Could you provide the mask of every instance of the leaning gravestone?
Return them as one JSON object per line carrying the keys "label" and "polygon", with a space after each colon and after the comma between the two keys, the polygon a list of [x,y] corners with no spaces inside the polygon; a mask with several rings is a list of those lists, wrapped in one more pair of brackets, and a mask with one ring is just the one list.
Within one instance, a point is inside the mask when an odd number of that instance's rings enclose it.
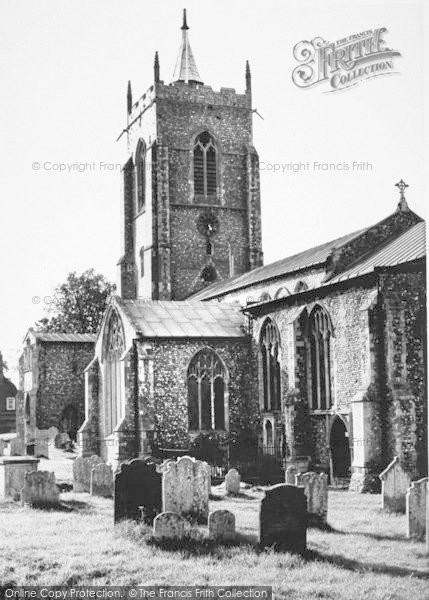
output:
{"label": "leaning gravestone", "polygon": [[324,473],[309,472],[296,475],[295,485],[304,487],[304,493],[307,499],[307,504],[308,520],[309,524],[318,525],[326,524],[327,519],[328,497],[328,476]]}
{"label": "leaning gravestone", "polygon": [[307,502],[303,489],[289,484],[278,484],[266,490],[265,495],[261,502],[260,509],[260,543],[262,547],[272,546],[277,550],[299,553],[303,553],[306,548],[307,510]]}
{"label": "leaning gravestone", "polygon": [[112,497],[113,491],[113,476],[112,467],[104,463],[100,463],[91,468],[90,483],[90,493],[95,496]]}
{"label": "leaning gravestone", "polygon": [[412,483],[406,494],[406,506],[407,528],[407,538],[423,539],[426,532],[426,512],[427,508],[426,503],[426,495],[428,478],[426,477]]}
{"label": "leaning gravestone", "polygon": [[153,520],[157,514],[161,512],[162,503],[161,490],[162,475],[156,469],[157,465],[148,459],[135,459],[122,463],[115,475],[114,484],[114,521],[115,523],[125,519],[140,520],[143,511],[144,519],[148,524],[152,524]]}
{"label": "leaning gravestone", "polygon": [[185,532],[185,528],[188,524],[185,518],[173,512],[163,512],[156,516],[153,522],[153,534],[156,539],[179,539],[183,538]]}
{"label": "leaning gravestone", "polygon": [[55,475],[53,472],[43,471],[32,471],[25,473],[24,479],[24,485],[21,492],[21,503],[23,506],[27,505],[37,507],[51,507],[59,505],[59,490],[56,484]]}
{"label": "leaning gravestone", "polygon": [[285,483],[292,485],[295,485],[295,479],[298,472],[296,468],[296,467],[291,466],[286,469],[285,478]]}
{"label": "leaning gravestone", "polygon": [[408,473],[403,470],[398,457],[395,457],[385,470],[378,476],[382,482],[382,509],[394,512],[405,512],[406,504],[406,493],[411,484],[411,479]]}
{"label": "leaning gravestone", "polygon": [[241,478],[239,472],[235,469],[230,469],[225,477],[225,483],[226,493],[236,495],[240,493],[240,486]]}
{"label": "leaning gravestone", "polygon": [[90,492],[91,480],[91,472],[94,467],[100,463],[104,463],[103,459],[95,455],[88,457],[77,457],[73,463],[73,490],[78,493],[85,492]]}
{"label": "leaning gravestone", "polygon": [[217,510],[210,514],[208,520],[209,536],[218,540],[227,540],[235,538],[235,515],[227,510]]}
{"label": "leaning gravestone", "polygon": [[183,516],[190,516],[196,518],[198,522],[207,523],[209,503],[210,477],[210,468],[207,463],[188,456],[178,458],[176,462],[170,462],[162,475],[162,500],[163,512],[175,512]]}

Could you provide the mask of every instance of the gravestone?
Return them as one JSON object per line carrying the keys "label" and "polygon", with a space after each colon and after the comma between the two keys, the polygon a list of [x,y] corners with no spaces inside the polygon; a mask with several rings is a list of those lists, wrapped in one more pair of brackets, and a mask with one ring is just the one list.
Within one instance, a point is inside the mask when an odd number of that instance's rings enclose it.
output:
{"label": "gravestone", "polygon": [[156,469],[157,465],[148,459],[135,459],[122,463],[115,475],[114,482],[114,522],[116,523],[125,519],[140,520],[143,510],[145,523],[151,524],[156,515],[161,512],[162,503],[161,488],[162,476]]}
{"label": "gravestone", "polygon": [[326,524],[327,520],[328,498],[328,476],[324,473],[308,472],[296,475],[295,485],[304,487],[304,493],[307,499],[308,524],[318,525]]}
{"label": "gravestone", "polygon": [[48,436],[50,441],[54,443],[55,439],[59,432],[58,428],[54,426],[51,426],[48,430]]}
{"label": "gravestone", "polygon": [[260,523],[260,543],[262,547],[273,546],[277,550],[299,553],[303,553],[306,548],[307,510],[307,502],[303,489],[289,484],[278,484],[266,490],[265,495],[261,502],[259,519]]}
{"label": "gravestone", "polygon": [[153,534],[156,539],[182,539],[185,533],[185,529],[188,524],[185,518],[173,512],[162,512],[154,518],[153,525]]}
{"label": "gravestone", "polygon": [[177,461],[170,462],[162,475],[162,500],[163,512],[175,512],[183,516],[190,516],[202,523],[207,523],[209,502],[210,482],[210,468],[207,463],[188,456],[177,458]]}
{"label": "gravestone", "polygon": [[235,515],[227,510],[217,510],[210,514],[208,520],[209,536],[215,539],[222,540],[229,540],[235,538]]}
{"label": "gravestone", "polygon": [[240,486],[241,478],[239,472],[235,469],[230,469],[225,477],[225,486],[227,494],[240,494]]}
{"label": "gravestone", "polygon": [[24,478],[26,473],[37,470],[39,461],[40,460],[33,457],[27,456],[4,456],[0,458],[0,501],[10,498],[18,501],[20,498],[21,491],[24,485]]}
{"label": "gravestone", "polygon": [[295,479],[298,472],[295,466],[291,466],[286,469],[285,476],[285,482],[286,484],[295,485],[296,482]]}
{"label": "gravestone", "polygon": [[49,442],[50,444],[49,435],[49,430],[40,430],[36,428],[34,436],[34,457],[42,457],[49,458]]}
{"label": "gravestone", "polygon": [[426,529],[426,512],[427,508],[426,503],[426,494],[428,478],[426,477],[412,483],[406,494],[406,506],[407,528],[407,538],[423,539],[425,537]]}
{"label": "gravestone", "polygon": [[96,455],[89,457],[77,457],[73,463],[73,490],[78,493],[85,492],[90,492],[91,480],[91,470],[97,465],[105,461]]}
{"label": "gravestone", "polygon": [[66,433],[58,433],[55,437],[54,443],[55,447],[56,448],[61,449],[66,447],[70,442],[71,441],[69,435]]}
{"label": "gravestone", "polygon": [[411,479],[408,473],[403,470],[398,457],[395,457],[385,470],[378,476],[382,482],[382,509],[394,512],[405,512],[406,504],[406,493],[411,484]]}
{"label": "gravestone", "polygon": [[4,451],[7,445],[5,441],[2,439],[0,439],[0,456],[2,456],[4,455]]}
{"label": "gravestone", "polygon": [[18,437],[17,437],[10,439],[9,444],[9,446],[10,456],[17,456],[17,457],[26,455],[26,446],[24,440]]}
{"label": "gravestone", "polygon": [[21,492],[21,504],[37,507],[53,507],[59,505],[59,490],[56,484],[55,475],[53,472],[43,471],[32,471],[25,473],[24,479],[24,485]]}
{"label": "gravestone", "polygon": [[90,491],[91,495],[106,497],[112,497],[113,491],[113,476],[112,467],[104,463],[100,463],[91,468],[90,483]]}

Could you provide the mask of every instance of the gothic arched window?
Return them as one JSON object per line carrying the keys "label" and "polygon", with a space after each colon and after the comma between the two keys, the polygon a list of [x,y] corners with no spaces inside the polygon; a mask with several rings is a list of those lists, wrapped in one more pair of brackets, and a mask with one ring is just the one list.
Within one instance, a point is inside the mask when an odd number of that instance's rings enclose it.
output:
{"label": "gothic arched window", "polygon": [[313,410],[326,410],[330,408],[331,404],[331,342],[332,332],[331,323],[328,315],[322,307],[318,306],[311,312],[309,323],[310,366],[311,374],[311,396],[310,405]]}
{"label": "gothic arched window", "polygon": [[262,327],[260,339],[260,347],[261,373],[263,385],[263,410],[267,411],[280,410],[281,406],[280,351],[280,338],[278,330],[273,321],[268,318]]}
{"label": "gothic arched window", "polygon": [[123,416],[122,390],[123,384],[123,365],[121,358],[125,349],[125,344],[123,327],[120,318],[116,312],[112,312],[108,325],[107,331],[106,350],[106,360],[105,399],[105,434],[110,435]]}
{"label": "gothic arched window", "polygon": [[217,172],[216,149],[213,138],[206,130],[198,135],[195,141],[193,152],[194,182],[194,193],[205,197],[216,196],[217,190]]}
{"label": "gothic arched window", "polygon": [[190,430],[225,430],[225,409],[226,375],[224,366],[217,354],[212,350],[207,348],[200,351],[194,356],[188,368],[187,376],[188,396],[188,421]]}
{"label": "gothic arched window", "polygon": [[146,168],[146,149],[143,140],[140,140],[137,146],[136,157],[136,176],[137,198],[137,212],[142,211],[145,207],[145,198],[146,176],[145,170]]}

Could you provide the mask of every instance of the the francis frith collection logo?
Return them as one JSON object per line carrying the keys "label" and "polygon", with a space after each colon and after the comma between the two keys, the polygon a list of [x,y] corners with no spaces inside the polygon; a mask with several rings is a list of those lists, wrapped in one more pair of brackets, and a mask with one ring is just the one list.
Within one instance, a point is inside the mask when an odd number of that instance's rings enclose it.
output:
{"label": "the francis frith collection logo", "polygon": [[352,35],[334,42],[328,42],[319,36],[310,41],[301,41],[294,46],[293,53],[295,59],[300,63],[294,70],[292,74],[293,81],[298,87],[307,88],[324,82],[329,84],[331,89],[325,91],[332,92],[339,91],[356,85],[367,79],[395,73],[393,59],[402,55],[399,52],[386,47],[383,37],[387,30],[386,28],[379,28]]}

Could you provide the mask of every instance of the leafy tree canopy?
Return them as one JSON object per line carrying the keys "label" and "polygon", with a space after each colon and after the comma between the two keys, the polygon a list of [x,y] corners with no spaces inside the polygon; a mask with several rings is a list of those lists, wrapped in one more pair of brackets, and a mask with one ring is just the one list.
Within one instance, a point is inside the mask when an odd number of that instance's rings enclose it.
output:
{"label": "leafy tree canopy", "polygon": [[109,297],[115,291],[115,285],[107,281],[103,275],[95,273],[92,268],[79,275],[75,272],[69,273],[66,282],[56,287],[47,311],[47,316],[36,323],[36,329],[40,331],[60,333],[96,333],[101,323]]}

